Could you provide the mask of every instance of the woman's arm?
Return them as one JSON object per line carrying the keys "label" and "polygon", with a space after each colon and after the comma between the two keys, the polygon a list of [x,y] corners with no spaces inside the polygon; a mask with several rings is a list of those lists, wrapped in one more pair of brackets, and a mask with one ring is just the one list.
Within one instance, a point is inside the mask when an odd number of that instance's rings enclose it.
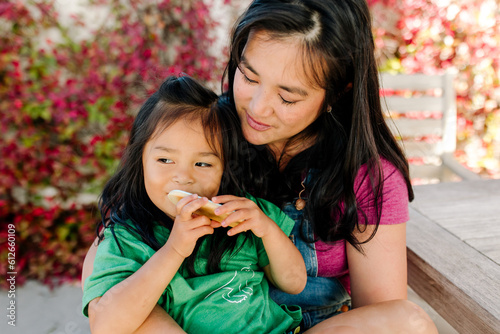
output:
{"label": "woman's arm", "polygon": [[[372,240],[362,246],[364,254],[360,253],[350,244],[346,245],[348,263],[351,282],[351,294],[353,307],[358,307],[389,300],[400,299],[407,299],[407,273],[406,250],[406,223],[401,224],[389,225],[379,225],[378,229]],[[365,232],[356,234],[359,241],[366,240],[371,234],[373,230],[373,225],[369,225]]]}
{"label": "woman's arm", "polygon": [[[336,315],[323,321],[306,332],[308,334],[323,334],[330,333],[369,334],[403,333],[414,334],[438,334],[435,324],[422,308],[407,300],[406,271],[406,249],[405,236],[406,224],[399,224],[395,225],[380,225],[373,239],[363,246],[365,256],[351,246],[347,244],[347,255],[351,280],[352,301],[354,310]],[[358,234],[359,240],[366,240],[373,230],[373,226],[369,226],[366,232]]]}

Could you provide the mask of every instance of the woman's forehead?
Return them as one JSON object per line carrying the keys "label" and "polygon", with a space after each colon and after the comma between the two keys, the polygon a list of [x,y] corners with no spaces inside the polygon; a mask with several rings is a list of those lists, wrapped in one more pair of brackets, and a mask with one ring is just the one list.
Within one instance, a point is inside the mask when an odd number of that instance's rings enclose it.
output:
{"label": "woman's forehead", "polygon": [[294,77],[300,81],[302,85],[316,89],[325,87],[324,83],[325,63],[321,58],[318,52],[313,51],[311,47],[304,41],[300,34],[289,35],[285,35],[264,31],[252,31],[243,50],[240,60],[240,63],[245,67],[259,71],[259,67],[272,70],[281,69],[280,76],[284,78]]}

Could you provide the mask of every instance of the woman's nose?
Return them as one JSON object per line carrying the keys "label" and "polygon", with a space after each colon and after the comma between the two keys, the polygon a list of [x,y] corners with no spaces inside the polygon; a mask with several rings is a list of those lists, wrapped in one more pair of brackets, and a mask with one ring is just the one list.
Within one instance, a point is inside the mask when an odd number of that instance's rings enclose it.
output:
{"label": "woman's nose", "polygon": [[263,87],[259,87],[255,92],[252,97],[249,107],[250,111],[251,111],[252,115],[255,115],[263,117],[269,116],[273,111],[270,101],[269,95],[267,91]]}

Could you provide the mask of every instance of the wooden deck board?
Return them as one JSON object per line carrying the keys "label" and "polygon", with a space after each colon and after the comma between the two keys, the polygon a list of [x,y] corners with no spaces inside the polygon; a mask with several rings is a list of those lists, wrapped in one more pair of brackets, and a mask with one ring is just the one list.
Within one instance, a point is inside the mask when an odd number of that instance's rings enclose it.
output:
{"label": "wooden deck board", "polygon": [[[425,213],[425,216],[434,221],[462,240],[474,246],[477,246],[478,251],[482,249],[483,244],[488,244],[487,248],[490,252],[492,247],[500,252],[500,210],[491,210],[500,206],[500,184],[486,180],[475,182],[466,181],[458,183],[449,183],[439,185],[440,191],[430,189],[426,189],[424,194],[420,194],[420,187],[415,187],[416,200],[411,205],[419,211]],[[497,238],[496,248],[494,242],[494,238]],[[477,240],[470,242],[468,241],[473,239]]]}
{"label": "wooden deck board", "polygon": [[500,265],[500,245],[499,247],[500,239],[500,235],[496,235],[492,236],[479,238],[469,238],[464,241],[473,247],[489,258],[495,262]]}
{"label": "wooden deck board", "polygon": [[461,333],[500,333],[500,237],[500,180],[483,180],[420,186],[415,187],[416,200],[410,206],[410,219],[407,229],[408,261],[408,275],[409,285],[446,320]]}

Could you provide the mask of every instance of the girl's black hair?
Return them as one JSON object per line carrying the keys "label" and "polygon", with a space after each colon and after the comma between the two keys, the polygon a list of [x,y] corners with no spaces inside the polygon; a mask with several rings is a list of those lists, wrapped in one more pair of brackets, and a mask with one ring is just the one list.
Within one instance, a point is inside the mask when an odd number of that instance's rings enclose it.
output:
{"label": "girl's black hair", "polygon": [[[171,76],[164,81],[156,92],[150,96],[140,109],[133,123],[128,143],[123,154],[118,171],[106,184],[99,200],[99,207],[102,219],[96,228],[99,236],[102,228],[110,228],[121,250],[119,241],[114,231],[114,225],[120,225],[137,233],[147,245],[156,251],[162,246],[155,237],[153,232],[154,222],[171,229],[173,221],[150,200],[145,188],[142,156],[145,145],[153,136],[162,131],[178,120],[201,120],[207,141],[222,160],[224,168],[219,194],[234,194],[238,195],[243,193],[236,175],[234,161],[238,160],[239,141],[242,140],[240,123],[236,115],[216,107],[217,95],[189,76],[177,77]],[[225,229],[219,228],[209,237],[199,239],[195,251],[184,263],[185,267],[191,275],[195,275],[194,262],[196,251],[205,238],[211,243],[207,267],[208,273],[220,270],[220,260],[225,253],[233,250],[236,242],[236,238],[228,238]]]}
{"label": "girl's black hair", "polygon": [[[382,206],[383,173],[380,158],[385,158],[401,172],[406,182],[410,201],[414,199],[410,181],[407,161],[385,122],[380,104],[378,73],[374,56],[374,46],[369,9],[364,0],[255,0],[240,17],[233,29],[230,50],[230,59],[225,71],[225,77],[228,82],[228,90],[225,95],[229,105],[234,105],[233,89],[234,77],[247,41],[257,32],[265,32],[269,38],[283,42],[298,41],[303,49],[301,55],[306,73],[310,74],[311,83],[325,89],[326,94],[322,113],[317,120],[300,133],[290,138],[285,149],[302,140],[314,138],[315,145],[295,156],[281,171],[279,164],[281,157],[273,157],[269,150],[261,147],[254,147],[253,156],[249,161],[247,173],[248,185],[254,195],[267,199],[278,205],[282,205],[296,196],[305,172],[311,169],[316,169],[315,182],[307,185],[308,203],[304,212],[313,223],[315,233],[321,240],[331,242],[344,239],[361,251],[360,243],[355,236],[356,229],[362,229],[368,217],[360,212],[365,221],[358,220],[359,206],[355,195],[354,182],[362,164],[366,164],[368,168],[365,177],[370,179],[377,213],[376,228],[380,221]],[[325,112],[330,105],[333,110],[329,113]]]}

